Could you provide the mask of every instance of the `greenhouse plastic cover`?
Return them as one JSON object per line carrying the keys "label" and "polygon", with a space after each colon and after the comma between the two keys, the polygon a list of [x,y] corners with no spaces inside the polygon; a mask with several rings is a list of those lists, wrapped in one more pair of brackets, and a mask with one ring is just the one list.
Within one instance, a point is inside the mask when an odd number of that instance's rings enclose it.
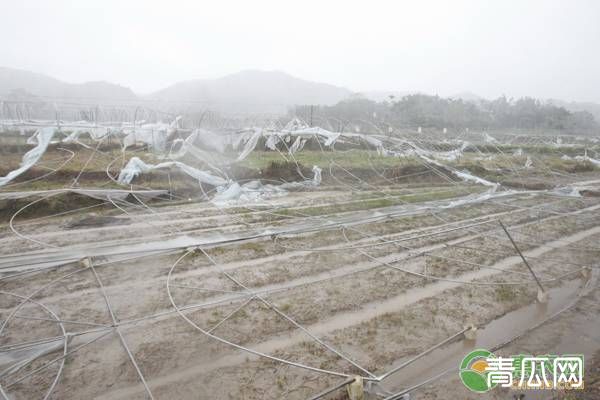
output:
{"label": "greenhouse plastic cover", "polygon": [[124,130],[127,134],[123,140],[124,149],[139,142],[144,143],[155,149],[163,150],[166,146],[167,139],[172,133],[176,132],[181,116],[177,116],[170,124],[160,122],[158,123],[144,124],[139,127],[135,127],[131,129]]}
{"label": "greenhouse plastic cover", "polygon": [[21,349],[17,349],[0,352],[0,376],[11,374],[28,365],[33,361],[38,358],[57,351],[64,349],[65,344],[63,338],[59,338],[54,341],[39,344]]}
{"label": "greenhouse plastic cover", "polygon": [[112,199],[123,200],[130,194],[149,199],[168,194],[168,190],[130,190],[108,189],[90,189],[68,188],[60,189],[33,191],[24,191],[0,192],[0,200],[13,200],[30,197],[50,197],[62,193],[73,193],[86,196],[100,200],[108,200]]}
{"label": "greenhouse plastic cover", "polygon": [[597,166],[600,166],[600,160],[595,159],[590,157],[586,155],[582,156],[574,156],[575,160],[580,161],[587,161]]}
{"label": "greenhouse plastic cover", "polygon": [[256,232],[255,230],[244,232],[215,232],[197,237],[182,235],[168,239],[162,238],[154,240],[140,239],[140,241],[125,244],[115,243],[111,244],[95,243],[91,242],[84,245],[76,245],[53,249],[46,249],[26,254],[15,254],[6,256],[0,259],[0,269],[3,273],[21,271],[33,268],[46,267],[64,264],[71,261],[75,262],[85,257],[120,257],[125,258],[129,255],[151,252],[162,253],[173,249],[200,246],[208,247],[220,244],[253,239],[275,235],[309,232],[328,228],[337,229],[341,225],[350,226],[363,223],[367,221],[374,222],[387,219],[391,216],[414,215],[442,208],[450,208],[465,204],[473,204],[493,198],[505,196],[507,192],[499,192],[490,190],[480,194],[466,196],[462,199],[444,200],[436,200],[419,204],[403,204],[387,207],[383,210],[363,210],[350,213],[346,213],[325,219],[319,218],[294,221],[284,225]]}
{"label": "greenhouse plastic cover", "polygon": [[419,154],[424,160],[437,166],[449,170],[453,174],[462,180],[469,182],[469,181],[487,186],[496,187],[499,185],[497,184],[471,174],[467,171],[459,171],[444,165],[424,155]]}
{"label": "greenhouse plastic cover", "polygon": [[236,182],[231,183],[228,187],[217,187],[217,193],[212,200],[215,204],[234,202],[251,202],[274,196],[284,195],[290,190],[302,189],[319,186],[322,178],[321,174],[322,170],[317,166],[313,166],[313,178],[300,182],[289,182],[278,185],[274,185],[268,184],[264,185],[259,181],[255,180],[242,185]]}
{"label": "greenhouse plastic cover", "polygon": [[45,152],[57,129],[53,127],[46,127],[37,130],[35,134],[28,140],[28,144],[33,142],[36,146],[24,155],[19,168],[10,172],[4,177],[0,177],[0,187],[5,185],[29,169],[35,164],[36,164]]}
{"label": "greenhouse plastic cover", "polygon": [[226,185],[228,182],[226,179],[213,175],[208,172],[200,170],[178,161],[169,161],[154,165],[152,164],[147,164],[137,157],[132,157],[127,164],[121,171],[118,178],[118,182],[122,184],[130,184],[133,179],[141,173],[145,173],[154,170],[175,167],[179,169],[186,174],[196,179],[200,182],[216,186]]}

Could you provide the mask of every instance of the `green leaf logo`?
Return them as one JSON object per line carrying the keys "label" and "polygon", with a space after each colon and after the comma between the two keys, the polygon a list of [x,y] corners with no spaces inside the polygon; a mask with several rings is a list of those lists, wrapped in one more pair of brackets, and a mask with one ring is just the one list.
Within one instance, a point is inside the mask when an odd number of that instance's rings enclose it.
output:
{"label": "green leaf logo", "polygon": [[473,392],[484,393],[495,387],[498,383],[493,383],[492,385],[488,385],[487,378],[488,373],[485,369],[488,365],[486,358],[495,358],[494,354],[484,349],[476,349],[465,356],[461,363],[459,372],[461,380],[466,387]]}

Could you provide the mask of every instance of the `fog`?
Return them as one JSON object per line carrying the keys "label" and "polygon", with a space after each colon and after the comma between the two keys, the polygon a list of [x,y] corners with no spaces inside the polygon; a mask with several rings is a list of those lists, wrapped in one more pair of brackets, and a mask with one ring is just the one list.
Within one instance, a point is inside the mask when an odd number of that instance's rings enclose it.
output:
{"label": "fog", "polygon": [[600,102],[600,3],[596,1],[407,1],[326,1],[283,2],[279,1],[113,1],[4,1],[2,8],[0,65],[43,73],[70,82],[104,80],[130,87],[138,93],[148,93],[178,81],[197,78],[214,78],[249,68],[284,71],[301,78],[343,86],[356,91],[388,90],[417,91],[448,96],[467,91],[490,98],[503,95]]}

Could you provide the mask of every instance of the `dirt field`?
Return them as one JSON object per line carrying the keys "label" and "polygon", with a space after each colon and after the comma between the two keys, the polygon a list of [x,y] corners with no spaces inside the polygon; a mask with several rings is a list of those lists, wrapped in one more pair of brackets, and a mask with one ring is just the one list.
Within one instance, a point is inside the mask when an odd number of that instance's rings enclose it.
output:
{"label": "dirt field", "polygon": [[[112,399],[163,398],[194,399],[307,399],[359,374],[363,378],[368,398],[379,399],[412,387],[410,399],[482,398],[509,399],[519,392],[499,389],[484,395],[469,392],[460,382],[457,371],[460,360],[473,348],[490,348],[508,341],[497,353],[583,353],[586,357],[586,390],[578,393],[543,393],[544,398],[597,398],[600,342],[598,275],[600,197],[595,197],[597,170],[566,171],[551,183],[584,181],[588,195],[569,196],[550,190],[523,190],[541,180],[548,187],[549,178],[538,170],[504,175],[504,180],[519,179],[523,188],[503,186],[497,191],[449,177],[393,182],[394,165],[388,160],[377,166],[391,172],[369,185],[331,174],[319,188],[291,192],[244,204],[220,204],[182,198],[97,200],[72,208],[74,194],[56,193],[50,198],[35,196],[5,201],[6,215],[0,229],[0,318],[0,362],[8,368],[0,372],[0,387],[10,399],[74,399],[89,398]],[[549,296],[548,303],[537,303],[538,286],[499,222],[504,224]],[[451,336],[455,339],[383,379],[384,374]],[[246,166],[261,172],[269,166],[251,158]],[[345,387],[322,398],[347,399]],[[477,339],[468,339],[461,331],[477,326]],[[495,166],[480,164],[491,180]],[[8,217],[24,207],[31,208],[14,218]],[[93,172],[82,181],[92,186]]]}

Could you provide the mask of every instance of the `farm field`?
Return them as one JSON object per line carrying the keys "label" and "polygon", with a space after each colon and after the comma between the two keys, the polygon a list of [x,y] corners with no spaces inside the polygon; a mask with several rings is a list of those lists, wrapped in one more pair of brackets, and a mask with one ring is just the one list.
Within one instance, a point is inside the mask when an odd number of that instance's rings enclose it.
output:
{"label": "farm field", "polygon": [[[345,384],[361,384],[368,399],[395,398],[409,392],[412,398],[446,398],[447,382],[458,380],[457,367],[463,355],[474,348],[500,346],[500,354],[536,337],[535,348],[556,348],[575,341],[585,355],[596,361],[599,347],[597,323],[584,317],[598,312],[599,177],[598,168],[570,147],[571,156],[531,145],[524,155],[488,151],[483,157],[476,144],[453,159],[428,139],[429,153],[383,153],[364,147],[325,151],[307,150],[284,153],[255,149],[246,160],[226,166],[229,178],[241,183],[255,181],[242,196],[218,200],[225,190],[198,183],[175,168],[141,173],[127,186],[116,180],[129,158],[138,157],[148,163],[163,162],[163,156],[142,147],[124,152],[109,144],[70,148],[71,156],[52,144],[37,164],[1,190],[0,295],[2,299],[0,336],[1,388],[11,398],[101,398],[105,399],[180,398],[266,399],[347,398]],[[19,157],[14,156],[3,167],[8,171],[18,167]],[[311,178],[313,165],[320,167],[320,182]],[[453,383],[456,398],[468,395]],[[578,332],[586,339],[579,342],[570,337]]]}

